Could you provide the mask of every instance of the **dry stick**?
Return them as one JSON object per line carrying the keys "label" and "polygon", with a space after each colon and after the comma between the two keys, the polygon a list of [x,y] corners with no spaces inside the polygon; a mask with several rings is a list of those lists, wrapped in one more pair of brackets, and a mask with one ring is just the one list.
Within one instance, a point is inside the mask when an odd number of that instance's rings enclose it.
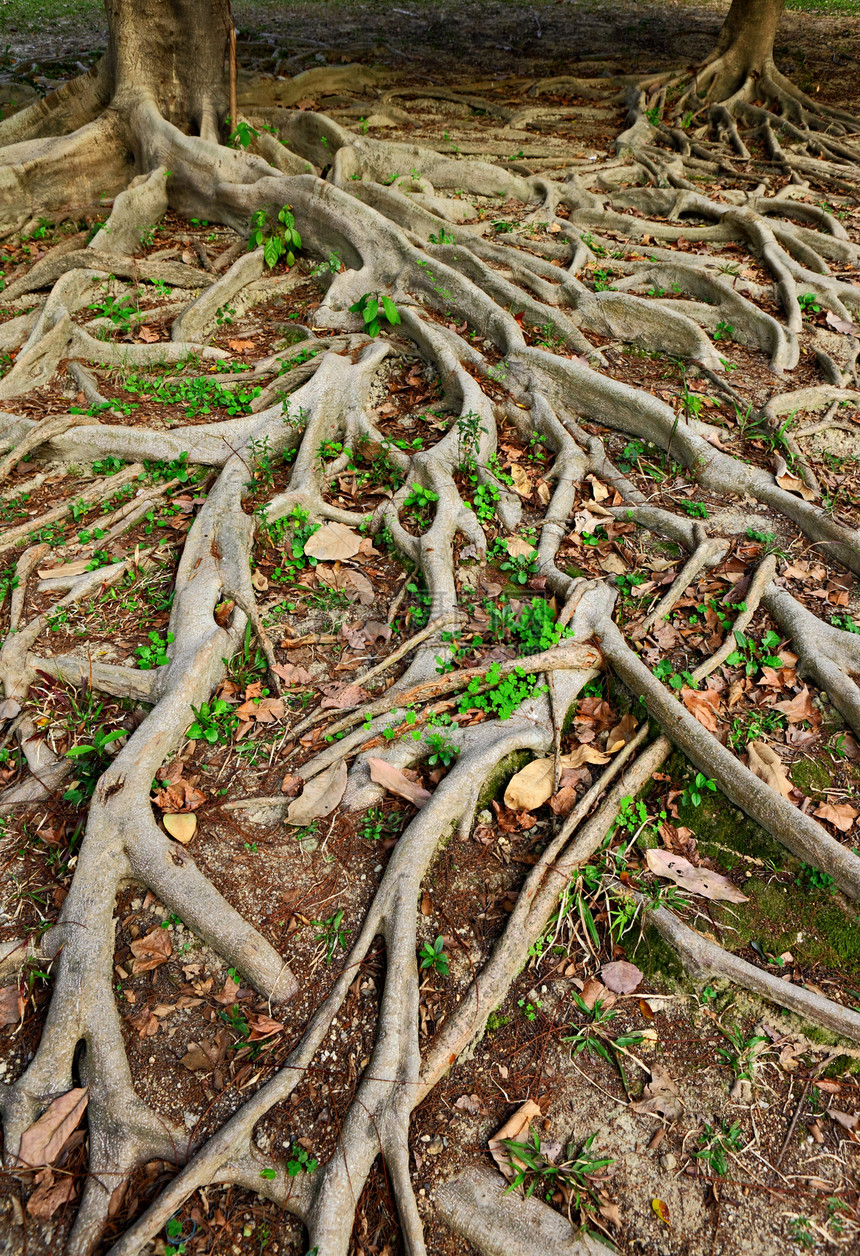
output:
{"label": "dry stick", "polygon": [[235,131],[237,123],[238,110],[237,101],[237,42],[235,25],[232,16],[231,7],[228,2],[229,40],[229,102],[231,125]]}
{"label": "dry stick", "polygon": [[30,430],[6,456],[0,463],[0,482],[5,480],[17,464],[27,454],[38,447],[63,434],[71,428],[96,424],[98,420],[89,416],[65,414],[42,421]]}
{"label": "dry stick", "polygon": [[[403,643],[383,660],[355,678],[352,683],[357,686],[363,685],[395,664],[446,625],[460,619],[462,612],[454,611],[440,617],[428,624],[425,628]],[[290,731],[292,736],[297,736],[328,716],[329,712],[316,712]],[[353,713],[364,718],[364,708],[359,712]],[[391,618],[389,613],[389,623]]]}
{"label": "dry stick", "polygon": [[[529,674],[562,669],[585,669],[600,665],[601,657],[596,648],[566,643],[530,657],[465,669],[441,677],[437,680],[425,681],[395,695],[397,703],[404,706],[424,702],[465,688],[474,680],[482,681],[493,666],[499,667],[498,680],[520,669]],[[390,693],[345,716],[327,729],[327,735],[332,735],[372,717],[391,711],[395,696]],[[491,686],[482,682],[479,692]]]}
{"label": "dry stick", "polygon": [[797,1124],[813,1081],[813,1077],[808,1077],[804,1084],[800,1099],[796,1107],[780,1151],[774,1163],[773,1167],[778,1171],[786,1152]]}

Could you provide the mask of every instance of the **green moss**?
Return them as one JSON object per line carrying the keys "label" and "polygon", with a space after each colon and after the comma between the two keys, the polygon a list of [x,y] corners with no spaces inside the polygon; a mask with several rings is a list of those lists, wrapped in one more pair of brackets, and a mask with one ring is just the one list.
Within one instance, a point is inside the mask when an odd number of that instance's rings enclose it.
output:
{"label": "green moss", "polygon": [[[764,866],[780,871],[796,864],[784,847],[734,805],[720,792],[704,790],[699,807],[677,800],[680,823],[693,830],[700,852],[714,860],[722,870],[729,871],[739,867],[745,871]],[[667,763],[666,769],[676,785],[684,785],[695,776],[696,768],[679,752],[675,752]]]}
{"label": "green moss", "polygon": [[820,966],[838,972],[860,988],[860,915],[832,892],[798,887],[793,880],[788,883],[754,877],[745,881],[744,890],[750,901],[740,904],[714,904],[715,919],[726,928],[720,943],[730,950],[736,950],[755,941],[769,954],[778,955],[788,950],[806,971]]}
{"label": "green moss", "polygon": [[811,760],[798,761],[791,770],[791,777],[795,785],[806,795],[812,797],[823,792],[832,786],[832,781],[830,775],[822,763]]}
{"label": "green moss", "polygon": [[666,943],[659,932],[649,920],[646,911],[643,921],[642,932],[635,948],[631,948],[630,958],[643,972],[648,979],[652,980],[659,975],[666,979],[672,985],[682,984],[685,979],[685,972],[676,952],[670,945]]}
{"label": "green moss", "polygon": [[492,1012],[488,1018],[486,1028],[487,1033],[493,1033],[510,1023],[511,1017],[497,1012]]}
{"label": "green moss", "polygon": [[513,752],[500,761],[485,779],[478,797],[476,812],[488,806],[493,799],[499,798],[511,777],[525,766],[535,756],[529,751],[523,750]]}

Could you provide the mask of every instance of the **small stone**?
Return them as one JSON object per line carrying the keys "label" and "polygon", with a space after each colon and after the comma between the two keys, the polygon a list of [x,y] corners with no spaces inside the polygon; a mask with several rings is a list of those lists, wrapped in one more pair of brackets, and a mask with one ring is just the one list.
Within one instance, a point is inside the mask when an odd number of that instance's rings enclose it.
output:
{"label": "small stone", "polygon": [[428,1153],[432,1155],[439,1155],[444,1149],[444,1143],[442,1138],[437,1134],[432,1138],[427,1147]]}
{"label": "small stone", "polygon": [[660,1163],[661,1167],[668,1171],[674,1170],[677,1166],[677,1158],[671,1153],[666,1152],[660,1156]]}
{"label": "small stone", "polygon": [[493,818],[492,814],[487,808],[478,813],[477,821],[481,824],[488,824],[492,823]]}

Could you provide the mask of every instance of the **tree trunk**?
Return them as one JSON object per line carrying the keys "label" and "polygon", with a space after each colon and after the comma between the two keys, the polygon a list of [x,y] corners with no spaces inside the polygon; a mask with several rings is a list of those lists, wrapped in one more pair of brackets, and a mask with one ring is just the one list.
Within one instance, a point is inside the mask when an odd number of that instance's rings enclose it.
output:
{"label": "tree trunk", "polygon": [[225,61],[232,22],[229,0],[105,0],[109,37],[107,57],[114,85],[114,105],[122,114],[146,100],[154,103],[164,118],[186,133],[217,141],[221,125],[227,112],[228,84]]}
{"label": "tree trunk", "polygon": [[784,5],[784,0],[734,0],[720,33],[713,59],[713,72],[707,89],[710,99],[724,100],[741,88],[747,79],[761,74],[772,66],[773,49],[776,32]]}

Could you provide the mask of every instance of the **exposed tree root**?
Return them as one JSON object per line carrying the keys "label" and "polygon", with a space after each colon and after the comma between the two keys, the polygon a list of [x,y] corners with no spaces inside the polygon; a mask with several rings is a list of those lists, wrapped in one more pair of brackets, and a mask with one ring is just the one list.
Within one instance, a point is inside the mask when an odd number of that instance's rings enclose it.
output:
{"label": "exposed tree root", "polygon": [[[6,289],[12,299],[51,286],[44,309],[15,328],[21,352],[0,384],[0,398],[12,405],[68,368],[92,405],[104,396],[94,368],[181,363],[193,352],[213,364],[230,355],[207,345],[222,309],[262,279],[263,249],[239,254],[226,269],[133,258],[143,231],[170,208],[247,232],[252,214],[290,204],[308,252],[328,264],[327,289],[306,340],[257,364],[252,378],[267,379],[305,348],[319,355],[270,381],[249,414],[164,430],[64,415],[48,420],[5,414],[1,480],[28,454],[69,463],[113,456],[135,461],[88,492],[86,505],[109,497],[155,458],[211,467],[214,481],[187,534],[175,577],[169,662],[150,672],[44,651],[39,642],[52,615],[117,582],[146,555],[30,587],[51,549],[38,543],[20,556],[0,670],[6,694],[26,711],[15,732],[30,775],[0,797],[2,811],[50,793],[71,767],[40,739],[27,700],[37,672],[152,705],[97,783],[71,889],[42,948],[55,961],[52,1006],[34,1059],[0,1097],[10,1164],[31,1121],[78,1080],[89,1087],[89,1176],[67,1251],[91,1253],[133,1169],[157,1157],[183,1168],[111,1249],[112,1256],[137,1254],[199,1186],[231,1182],[264,1194],[304,1221],[310,1247],[325,1256],[348,1252],[356,1202],[378,1154],[386,1163],[406,1252],[420,1256],[426,1245],[409,1169],[409,1118],[417,1105],[481,1033],[549,924],[560,895],[613,829],[622,800],[651,778],[674,745],[794,856],[831,877],[845,896],[860,899],[860,858],[811,817],[761,780],[666,688],[633,648],[663,622],[704,570],[719,567],[732,541],[648,501],[588,424],[650,442],[682,467],[698,489],[753,500],[793,523],[825,559],[860,574],[860,533],[819,502],[820,483],[795,446],[812,502],[730,449],[736,433],[609,376],[606,352],[588,334],[685,359],[719,382],[724,361],[707,334],[730,322],[739,343],[767,352],[774,374],[796,367],[805,331],[799,293],[813,293],[837,319],[855,318],[860,291],[831,265],[856,266],[860,250],[832,215],[783,193],[716,201],[698,193],[689,173],[743,160],[755,169],[745,122],[774,144],[777,125],[793,146],[777,152],[787,171],[803,171],[798,144],[825,157],[823,176],[857,177],[847,118],[825,117],[773,72],[752,87],[747,79],[695,129],[651,122],[669,86],[654,82],[635,95],[617,166],[556,181],[355,134],[318,113],[270,109],[290,157],[275,161],[272,136],[248,153],[218,143],[224,104],[218,91],[189,110],[166,116],[152,91],[118,93],[102,115],[106,80],[96,73],[4,124],[0,224],[63,202],[60,173],[72,161],[84,193],[118,191],[109,221],[87,247],[45,258]],[[291,998],[298,982],[282,957],[155,822],[150,785],[183,742],[195,708],[209,701],[251,623],[278,691],[277,657],[257,605],[251,555],[261,520],[244,509],[260,452],[294,455],[288,482],[266,504],[269,526],[292,515],[384,529],[427,586],[430,625],[356,680],[366,685],[409,654],[409,666],[389,689],[325,728],[337,740],[297,768],[305,782],[348,757],[353,760],[343,808],[361,811],[380,795],[366,761],[395,706],[424,708],[470,686],[476,694],[515,672],[552,677],[509,717],[450,729],[459,757],[399,839],[341,971],[282,1065],[210,1139],[197,1145],[136,1094],[112,987],[117,891],[130,879],[145,887],[273,1003]],[[417,902],[444,838],[471,833],[483,789],[515,752],[557,758],[566,719],[597,668],[606,667],[645,705],[660,734],[644,722],[575,806],[526,877],[506,930],[422,1058],[418,1040]],[[453,555],[462,538],[481,563],[489,549],[482,514],[464,494],[464,464],[512,532],[522,519],[522,501],[498,473],[499,427],[506,420],[548,452],[534,565],[577,640],[519,658],[436,674],[452,653],[440,630],[462,617]],[[382,938],[387,959],[377,1035],[330,1159],[311,1177],[294,1177],[253,1143],[256,1123],[300,1086],[375,941]],[[353,305],[377,291],[395,301],[409,352],[433,368],[454,421],[430,449],[389,449],[401,482],[372,515],[333,504],[326,486],[347,468],[346,448],[387,444],[369,397],[392,345],[366,337]],[[592,518],[652,528],[691,552],[668,590],[624,637],[616,618],[616,589],[565,571],[571,516],[587,507],[586,476],[618,494]],[[773,555],[758,564],[734,629],[744,631],[761,603],[844,718],[860,735],[860,638],[824,623],[779,584]],[[118,345],[92,337],[73,317],[105,274],[180,284],[197,292],[172,319],[170,343]],[[698,977],[720,976],[859,1041],[858,1015],[732,955],[659,906],[650,919]],[[593,291],[582,277],[605,250],[597,230],[659,241],[737,242],[752,252],[774,283],[780,316],[760,309],[761,286],[720,276],[718,258],[660,248],[618,261],[615,290]],[[538,1239],[520,1204],[514,1220],[481,1175],[466,1176],[440,1193],[439,1215],[485,1253],[532,1253]],[[484,197],[489,189],[522,203],[524,223],[549,222],[547,235],[508,234],[492,241],[452,191]],[[173,478],[118,508],[105,523],[113,542],[181,482]],[[763,416],[771,425],[789,404],[808,411],[858,397],[845,386],[774,399]],[[722,97],[730,71],[723,56],[709,66],[676,107],[701,114],[703,92]],[[555,1214],[538,1205],[541,1250],[591,1251]],[[77,508],[77,497],[8,532],[5,549]],[[404,740],[385,745],[385,759],[401,768],[421,762],[427,746]],[[699,682],[723,665],[734,645],[730,634],[691,675]],[[418,484],[434,506],[419,532],[405,504]],[[26,593],[66,593],[23,622]],[[645,294],[662,284],[682,287],[682,300],[658,301]],[[326,711],[291,728],[297,737],[319,724]],[[759,96],[787,115],[761,116]],[[283,171],[294,162],[329,175]]]}

